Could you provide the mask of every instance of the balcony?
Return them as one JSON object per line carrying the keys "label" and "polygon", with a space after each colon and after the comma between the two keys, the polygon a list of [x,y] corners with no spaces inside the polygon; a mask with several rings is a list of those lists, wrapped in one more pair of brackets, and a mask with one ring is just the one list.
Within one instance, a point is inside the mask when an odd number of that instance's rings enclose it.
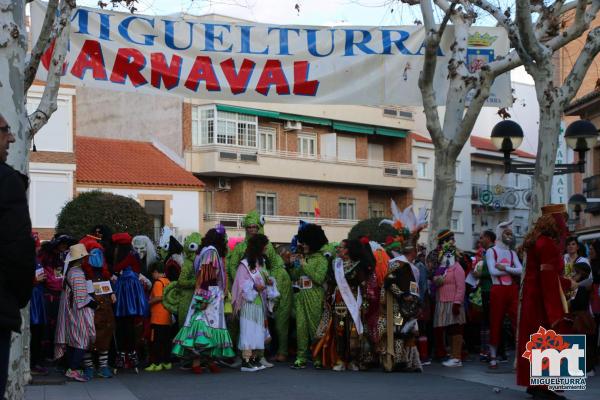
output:
{"label": "balcony", "polygon": [[[600,198],[600,175],[595,175],[583,179],[584,187],[584,195],[588,198]],[[588,202],[586,207],[585,212],[594,214],[595,215],[600,214],[600,202]]]}
{"label": "balcony", "polygon": [[[273,243],[289,243],[293,236],[297,233],[299,220],[318,224],[322,226],[329,240],[338,242],[346,238],[350,230],[359,220],[352,220],[325,218],[317,218],[290,216],[273,215],[271,216],[264,216],[266,222],[265,227],[265,233]],[[246,214],[222,213],[208,213],[204,215],[204,220],[208,225],[213,226],[218,223],[222,224],[226,227],[229,236],[244,236],[245,233],[242,222]]]}
{"label": "balcony", "polygon": [[195,147],[185,154],[186,168],[193,173],[216,176],[250,176],[266,178],[287,179],[360,185],[381,189],[396,188],[413,189],[416,185],[414,165],[410,164],[360,159],[352,160],[343,160],[336,157],[318,156],[308,156],[297,152],[279,151],[268,152],[262,150],[228,146],[211,145]]}

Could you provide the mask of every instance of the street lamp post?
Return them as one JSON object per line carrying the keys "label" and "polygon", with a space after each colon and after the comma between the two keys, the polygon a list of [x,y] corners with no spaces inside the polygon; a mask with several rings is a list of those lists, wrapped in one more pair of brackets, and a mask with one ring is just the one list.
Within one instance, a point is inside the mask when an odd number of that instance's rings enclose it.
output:
{"label": "street lamp post", "polygon": [[[554,175],[585,172],[585,155],[587,151],[594,147],[598,139],[598,131],[594,125],[588,120],[579,120],[570,124],[567,128],[565,134],[565,139],[568,146],[579,154],[579,162],[570,164],[555,164]],[[521,127],[516,122],[509,120],[503,120],[494,126],[491,135],[491,139],[494,146],[504,154],[504,161],[505,173],[516,173],[529,175],[533,175],[535,171],[535,166],[530,164],[516,164],[512,162],[510,154],[516,150],[521,145],[524,135]]]}
{"label": "street lamp post", "polygon": [[570,214],[574,214],[577,219],[578,219],[581,212],[584,211],[588,203],[596,203],[600,202],[600,198],[586,198],[583,194],[577,193],[569,197],[568,206]]}

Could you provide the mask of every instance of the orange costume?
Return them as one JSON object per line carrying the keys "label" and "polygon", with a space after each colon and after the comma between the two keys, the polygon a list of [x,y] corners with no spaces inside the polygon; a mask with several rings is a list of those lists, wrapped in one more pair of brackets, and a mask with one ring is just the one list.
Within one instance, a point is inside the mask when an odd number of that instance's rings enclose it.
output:
{"label": "orange costume", "polygon": [[[533,243],[525,243],[527,254],[525,273],[523,280],[523,284],[520,317],[518,327],[517,360],[517,384],[523,386],[530,386],[530,365],[529,360],[521,356],[525,351],[525,347],[531,335],[537,332],[540,326],[565,334],[569,333],[568,328],[563,318],[566,313],[564,298],[564,292],[570,289],[571,282],[563,277],[564,262],[563,257],[564,243],[568,230],[565,220],[563,205],[549,205],[542,208],[543,214],[537,222],[533,232],[538,231],[538,237],[532,237]],[[552,226],[557,237],[551,237],[541,225]]]}

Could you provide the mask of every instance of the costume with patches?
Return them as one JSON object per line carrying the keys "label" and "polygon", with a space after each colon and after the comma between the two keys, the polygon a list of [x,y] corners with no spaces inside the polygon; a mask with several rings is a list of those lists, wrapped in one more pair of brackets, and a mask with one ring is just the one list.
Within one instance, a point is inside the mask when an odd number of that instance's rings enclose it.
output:
{"label": "costume with patches", "polygon": [[[273,245],[269,242],[266,249],[266,267],[270,276],[275,279],[280,296],[276,301],[274,310],[275,328],[278,346],[277,353],[284,356],[288,354],[288,345],[289,325],[292,303],[292,286],[290,277],[285,268],[283,260],[277,253]],[[245,255],[249,236],[244,241],[237,244],[232,251],[228,253],[226,262],[228,275],[230,281],[232,284],[236,276],[237,269]],[[244,217],[243,223],[244,227],[255,225],[259,225],[259,233],[264,233],[264,221],[254,209]]]}
{"label": "costume with patches", "polygon": [[196,282],[196,277],[194,269],[194,263],[200,244],[202,238],[200,234],[196,232],[186,237],[184,241],[184,254],[185,256],[179,277],[176,281],[170,283],[165,289],[163,295],[163,304],[168,311],[177,316],[177,319],[180,329],[183,327],[194,293]]}
{"label": "costume with patches", "polygon": [[174,339],[173,354],[183,357],[189,353],[200,353],[213,358],[234,357],[231,339],[225,322],[224,309],[225,292],[227,288],[227,278],[224,263],[215,246],[204,247],[194,262],[194,269],[196,280],[194,295],[187,314],[184,325]]}

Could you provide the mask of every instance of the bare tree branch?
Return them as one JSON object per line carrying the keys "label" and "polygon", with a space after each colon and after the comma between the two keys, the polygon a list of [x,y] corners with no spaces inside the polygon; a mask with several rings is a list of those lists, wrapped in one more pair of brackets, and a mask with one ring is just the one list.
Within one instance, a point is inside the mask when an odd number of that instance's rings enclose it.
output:
{"label": "bare tree branch", "polygon": [[51,40],[55,38],[52,34],[57,32],[53,28],[54,22],[56,18],[56,11],[60,0],[48,0],[47,9],[39,36],[31,52],[30,58],[26,63],[24,71],[25,76],[24,87],[24,92],[27,93],[33,82],[41,59]]}
{"label": "bare tree branch", "polygon": [[70,17],[72,12],[76,6],[76,0],[61,0],[59,8],[59,18],[55,22],[54,27],[56,39],[54,49],[50,63],[46,83],[43,94],[38,107],[29,117],[29,122],[30,126],[29,135],[33,136],[47,123],[50,117],[57,108],[57,97],[60,84],[60,79],[62,72],[67,50],[67,44],[70,28]]}
{"label": "bare tree branch", "polygon": [[548,55],[548,51],[541,44],[536,36],[531,16],[530,0],[516,0],[516,23],[520,36],[521,41],[523,44],[521,48],[517,49],[522,59],[525,55],[524,49],[527,49],[527,56],[539,62],[540,62]]}
{"label": "bare tree branch", "polygon": [[593,21],[600,10],[600,0],[593,0],[590,7],[587,7],[587,0],[578,0],[578,6],[574,21],[563,33],[544,43],[546,46],[555,51],[565,46],[565,45],[578,38],[588,29],[592,21]]}
{"label": "bare tree branch", "polygon": [[570,72],[567,76],[560,90],[559,100],[563,108],[574,98],[582,84],[586,74],[595,57],[600,51],[600,27],[598,27],[589,32],[586,42]]}

